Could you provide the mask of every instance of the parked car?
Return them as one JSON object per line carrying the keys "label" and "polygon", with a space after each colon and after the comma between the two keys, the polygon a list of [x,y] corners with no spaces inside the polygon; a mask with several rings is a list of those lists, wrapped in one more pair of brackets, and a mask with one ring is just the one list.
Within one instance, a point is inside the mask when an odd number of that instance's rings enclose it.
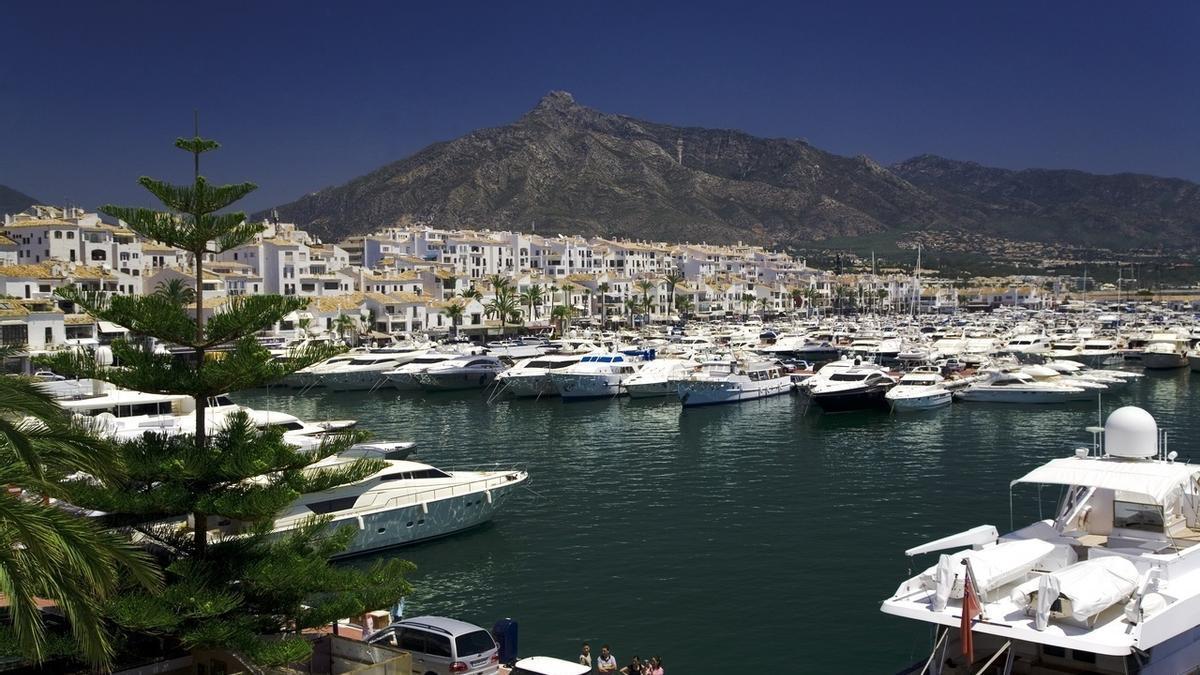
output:
{"label": "parked car", "polygon": [[413,672],[419,675],[494,675],[499,669],[498,647],[490,633],[484,629],[469,623],[450,618],[430,616],[420,616],[395,622],[368,637],[367,643],[393,646],[411,653]]}

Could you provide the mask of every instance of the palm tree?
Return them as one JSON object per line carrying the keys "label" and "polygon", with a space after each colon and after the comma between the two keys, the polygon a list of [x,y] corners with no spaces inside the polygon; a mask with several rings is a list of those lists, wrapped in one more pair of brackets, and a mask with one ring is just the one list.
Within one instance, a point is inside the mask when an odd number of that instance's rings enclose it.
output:
{"label": "palm tree", "polygon": [[748,318],[751,303],[755,301],[755,296],[749,293],[742,293],[740,297],[743,309],[743,315]]}
{"label": "palm tree", "polygon": [[797,288],[792,288],[789,295],[792,305],[793,313],[799,304],[800,306],[804,301],[806,296],[804,290]]}
{"label": "palm tree", "polygon": [[643,295],[642,303],[643,311],[646,312],[646,323],[649,323],[649,315],[651,304],[649,294],[650,290],[655,289],[657,284],[647,279],[640,279],[634,284]]}
{"label": "palm tree", "polygon": [[451,320],[451,325],[453,336],[458,338],[458,327],[465,311],[465,305],[458,301],[452,301],[443,309],[443,313]]}
{"label": "palm tree", "polygon": [[86,658],[97,668],[108,667],[114,650],[102,615],[104,603],[113,597],[126,577],[155,590],[162,580],[145,553],[113,533],[104,531],[85,519],[47,503],[49,497],[70,498],[68,487],[52,478],[78,473],[102,481],[121,475],[119,456],[111,444],[95,439],[86,429],[73,425],[55,401],[28,379],[11,376],[0,378],[0,483],[8,487],[0,492],[0,588],[9,603],[9,619],[23,656],[37,663],[45,657],[46,638],[39,598],[51,601],[67,616],[75,641]]}
{"label": "palm tree", "polygon": [[460,296],[464,299],[469,300],[482,300],[483,296],[481,292],[473,285],[460,292]]}
{"label": "palm tree", "polygon": [[681,317],[686,321],[688,316],[694,307],[693,302],[685,296],[680,296],[675,299],[675,306]]}
{"label": "palm tree", "polygon": [[351,317],[339,312],[338,316],[334,319],[332,326],[340,338],[344,339],[347,332],[356,328],[356,321]]}
{"label": "palm tree", "polygon": [[499,318],[501,325],[501,337],[505,336],[507,324],[511,321],[519,321],[521,316],[520,301],[509,286],[505,285],[496,290],[492,300],[484,306],[487,316]]}
{"label": "palm tree", "polygon": [[677,285],[685,280],[685,275],[677,267],[663,276],[663,281],[667,284],[670,298],[670,306],[674,307],[676,298],[675,294]]}
{"label": "palm tree", "polygon": [[551,313],[551,318],[555,320],[559,325],[560,335],[565,335],[569,329],[570,323],[576,314],[575,308],[569,305],[560,305],[554,307]]}
{"label": "palm tree", "polygon": [[630,297],[625,300],[624,303],[629,319],[631,329],[634,327],[634,316],[638,310],[640,303],[636,298]]}
{"label": "palm tree", "polygon": [[499,274],[487,275],[487,279],[495,292],[499,292],[502,289],[506,289],[510,287],[510,281],[506,276]]}
{"label": "palm tree", "polygon": [[597,286],[597,290],[600,295],[600,300],[602,319],[602,327],[607,321],[607,295],[611,288],[609,282],[602,282]]}
{"label": "palm tree", "polygon": [[190,286],[181,278],[173,278],[166,281],[161,281],[156,284],[154,294],[167,299],[181,306],[186,306],[195,302],[196,294],[194,289]]}
{"label": "palm tree", "polygon": [[541,305],[545,299],[541,285],[533,284],[525,291],[519,294],[521,302],[529,307],[529,316],[531,321],[536,321],[537,317],[536,307]]}
{"label": "palm tree", "polygon": [[563,304],[570,306],[572,305],[571,298],[571,293],[575,287],[572,283],[564,283],[561,288],[563,292]]}
{"label": "palm tree", "polygon": [[810,312],[814,302],[818,300],[821,296],[815,287],[810,286],[804,289],[803,294],[805,300],[806,308]]}

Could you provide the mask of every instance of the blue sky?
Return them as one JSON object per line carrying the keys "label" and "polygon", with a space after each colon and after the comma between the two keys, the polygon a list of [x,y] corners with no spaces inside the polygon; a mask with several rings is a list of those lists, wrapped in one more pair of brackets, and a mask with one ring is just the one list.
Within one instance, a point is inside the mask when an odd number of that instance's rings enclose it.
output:
{"label": "blue sky", "polygon": [[841,154],[866,154],[886,164],[926,152],[1006,167],[1069,167],[1105,173],[1135,171],[1200,180],[1200,50],[1200,3],[1032,2],[650,3],[494,2],[116,2],[9,3],[0,48],[0,182],[56,204],[147,203],[135,177],[186,178],[190,165],[169,143],[190,130],[193,109],[200,109],[202,133],[224,143],[204,172],[218,180],[254,180],[261,189],[242,203],[246,209],[267,207],[349,179],[441,140],[515,120],[551,89],[568,90],[584,105],[664,122],[745,130],[756,135],[800,138]]}

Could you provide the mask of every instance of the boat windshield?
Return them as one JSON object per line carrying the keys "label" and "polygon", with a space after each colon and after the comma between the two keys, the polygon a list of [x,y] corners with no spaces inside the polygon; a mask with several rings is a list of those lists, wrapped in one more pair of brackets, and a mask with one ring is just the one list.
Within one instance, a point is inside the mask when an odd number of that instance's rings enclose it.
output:
{"label": "boat windshield", "polygon": [[861,381],[867,378],[867,374],[841,373],[835,373],[830,378],[831,381]]}

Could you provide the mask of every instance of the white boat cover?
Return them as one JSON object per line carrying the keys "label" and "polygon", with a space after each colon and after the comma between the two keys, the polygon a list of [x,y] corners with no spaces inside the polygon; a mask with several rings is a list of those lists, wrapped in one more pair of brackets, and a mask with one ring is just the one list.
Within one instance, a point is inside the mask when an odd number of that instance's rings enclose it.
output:
{"label": "white boat cover", "polygon": [[1020,483],[1028,483],[1083,486],[1110,489],[1139,494],[1151,498],[1155,504],[1164,505],[1169,495],[1191,481],[1200,471],[1200,466],[1155,460],[1131,460],[1108,457],[1072,457],[1056,459],[1032,471],[1011,483],[1010,487]]}
{"label": "white boat cover", "polygon": [[[965,571],[964,560],[969,559],[975,583],[980,592],[985,593],[1021,578],[1033,569],[1036,565],[1055,551],[1055,545],[1044,540],[1031,539],[1003,542],[981,550],[966,550],[947,556],[953,579],[949,597],[961,598],[963,594]],[[939,567],[943,566],[939,559],[939,564],[928,569],[922,574],[923,584],[929,588],[939,588]]]}
{"label": "white boat cover", "polygon": [[[1047,590],[1051,592],[1057,589],[1058,594],[1069,600],[1070,615],[1075,621],[1083,622],[1115,604],[1125,601],[1134,592],[1139,576],[1134,563],[1122,557],[1106,556],[1101,558],[1082,561],[1047,575],[1054,577],[1053,585],[1046,585]],[[1035,595],[1040,595],[1045,577],[1023,583],[1012,591],[1011,600],[1019,606],[1030,607]],[[1050,598],[1037,597],[1036,611],[1040,612],[1045,604],[1046,612],[1057,596]]]}

